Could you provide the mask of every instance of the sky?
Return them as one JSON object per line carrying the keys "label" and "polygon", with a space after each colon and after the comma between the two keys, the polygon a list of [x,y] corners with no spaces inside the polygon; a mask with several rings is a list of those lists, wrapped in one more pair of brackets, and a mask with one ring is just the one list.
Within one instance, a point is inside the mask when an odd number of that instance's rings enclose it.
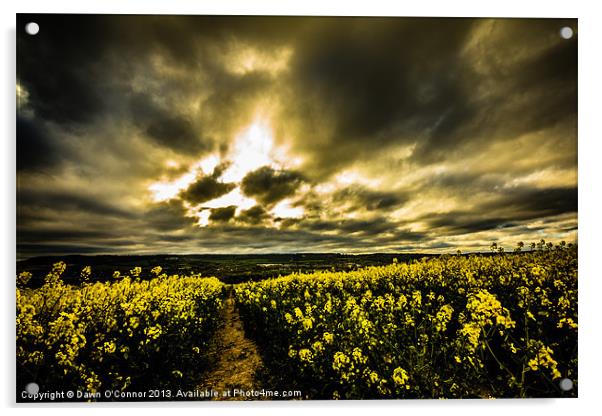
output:
{"label": "sky", "polygon": [[[487,250],[492,241],[511,250],[519,242],[577,240],[577,20],[569,19],[377,18],[205,16],[17,15],[17,258],[41,255],[90,254],[344,252],[445,252]],[[38,23],[41,31],[33,37],[21,30],[30,20]],[[559,34],[568,25],[575,32],[569,40]]]}

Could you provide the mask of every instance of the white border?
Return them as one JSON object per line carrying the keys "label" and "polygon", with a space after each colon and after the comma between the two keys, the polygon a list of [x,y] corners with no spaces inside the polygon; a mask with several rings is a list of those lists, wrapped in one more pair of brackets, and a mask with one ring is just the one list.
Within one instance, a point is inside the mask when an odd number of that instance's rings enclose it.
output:
{"label": "white border", "polygon": [[598,211],[601,145],[599,102],[602,94],[599,77],[602,72],[600,45],[602,38],[602,16],[594,1],[529,1],[521,0],[471,1],[467,0],[443,1],[426,0],[407,2],[387,0],[353,1],[347,0],[293,1],[277,0],[214,0],[210,1],[188,0],[22,0],[17,3],[1,1],[2,40],[0,125],[4,130],[0,144],[0,162],[2,197],[0,224],[2,246],[0,250],[0,263],[2,270],[0,341],[0,403],[11,414],[16,411],[32,414],[79,414],[84,410],[97,414],[133,412],[136,405],[121,406],[105,404],[91,406],[75,405],[68,408],[57,406],[15,408],[12,404],[14,399],[14,296],[12,277],[15,272],[15,18],[16,12],[163,14],[254,14],[277,15],[367,15],[497,17],[564,17],[579,18],[579,236],[580,259],[579,399],[547,400],[334,402],[238,403],[150,403],[144,405],[144,412],[163,415],[171,406],[178,414],[231,413],[250,415],[278,414],[303,415],[314,412],[327,413],[339,412],[364,415],[372,410],[392,414],[422,414],[455,415],[478,414],[503,415],[516,412],[534,412],[548,415],[587,414],[597,406],[598,386],[602,386],[600,321],[601,266],[599,260],[602,250],[596,243],[602,237]]}

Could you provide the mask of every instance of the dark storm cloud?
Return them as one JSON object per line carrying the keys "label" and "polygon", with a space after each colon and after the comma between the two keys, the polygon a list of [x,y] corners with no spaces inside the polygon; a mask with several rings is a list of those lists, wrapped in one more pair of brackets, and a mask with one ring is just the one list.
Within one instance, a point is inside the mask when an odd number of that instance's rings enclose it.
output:
{"label": "dark storm cloud", "polygon": [[236,185],[231,183],[226,183],[218,181],[214,176],[201,176],[186,189],[180,193],[181,198],[195,204],[199,204],[219,197],[226,194],[235,188]]}
{"label": "dark storm cloud", "polygon": [[[350,18],[315,17],[18,15],[17,80],[22,90],[17,118],[18,220],[18,251],[38,254],[66,252],[301,251],[443,250],[464,242],[447,242],[450,238],[538,233],[576,234],[577,39],[560,39],[558,29],[568,25],[577,30],[576,19]],[[300,161],[293,170],[263,166],[247,174],[241,183],[224,183],[219,179],[235,161],[227,160],[237,136],[255,121],[258,113],[274,128],[274,142]],[[148,184],[181,177],[204,156],[219,154],[222,162],[211,174],[205,172],[170,201],[154,202]],[[209,227],[200,228],[189,205],[201,205],[237,188],[259,203],[246,211],[234,206],[209,209]],[[302,214],[297,218],[279,217],[272,209],[287,197]],[[334,182],[339,173],[356,171],[372,181],[359,183]],[[42,31],[34,37],[21,30],[29,20],[39,23]],[[277,67],[280,49],[291,54]]]}
{"label": "dark storm cloud", "polygon": [[190,229],[194,223],[194,219],[186,216],[186,211],[180,199],[174,199],[162,202],[155,204],[146,211],[142,216],[143,220],[152,228],[156,230],[162,231],[183,230]]}
{"label": "dark storm cloud", "polygon": [[[492,140],[504,139],[550,126],[576,113],[576,40],[563,41],[558,35],[559,28],[575,21],[541,20],[535,21],[537,30],[530,30],[531,20],[498,21],[491,35],[480,42],[479,55],[472,60],[466,49],[477,29],[488,21],[476,19],[351,19],[337,20],[318,26],[295,52],[292,78],[296,93],[305,97],[289,114],[300,119],[301,126],[312,128],[312,135],[303,134],[299,147],[312,154],[312,166],[315,174],[328,173],[387,146],[416,143],[412,161],[437,162],[458,151],[460,145],[471,144],[473,151]],[[551,47],[542,51],[528,48],[550,37],[556,40]],[[504,40],[502,53],[497,53],[498,41],[495,37],[507,32],[516,33],[514,37]],[[496,72],[496,58],[513,62],[517,54],[525,57],[523,61],[510,65],[503,62]],[[494,68],[484,73],[474,62],[483,59]],[[488,89],[485,95],[480,92],[481,87]]]}
{"label": "dark storm cloud", "polygon": [[471,233],[502,228],[506,228],[508,225],[509,218],[497,217],[479,219],[475,219],[473,214],[469,214],[457,212],[438,216],[429,221],[429,226],[436,231],[450,233]]}
{"label": "dark storm cloud", "polygon": [[148,136],[159,144],[183,152],[195,152],[209,146],[196,130],[191,121],[179,114],[175,114],[171,111],[163,108],[154,103],[152,97],[142,94],[134,94],[130,100],[130,107],[134,122],[145,131]]}
{"label": "dark storm cloud", "polygon": [[[564,40],[558,37],[559,28],[566,24],[575,27],[575,21],[548,19],[510,19],[496,22],[490,30],[491,40],[482,40],[479,59],[491,67],[485,74],[469,73],[462,81],[471,110],[465,111],[454,109],[445,114],[433,130],[428,141],[421,143],[414,156],[425,157],[436,155],[439,160],[455,146],[466,144],[474,146],[493,140],[504,140],[552,126],[561,122],[573,124],[577,109],[577,39]],[[555,39],[554,44],[542,51],[533,47],[544,39]],[[488,89],[486,96],[476,98],[474,94],[480,85],[486,85]],[[516,55],[522,55],[523,59],[516,63]],[[449,124],[458,127],[449,131]]]}
{"label": "dark storm cloud", "polygon": [[55,190],[37,190],[20,189],[17,196],[18,214],[22,211],[19,208],[29,211],[48,207],[54,211],[66,213],[71,211],[82,212],[101,215],[105,217],[117,217],[126,218],[134,216],[131,212],[121,208],[116,204],[100,200],[96,196]]}
{"label": "dark storm cloud", "polygon": [[[295,24],[276,22],[264,28],[253,28],[255,23],[266,22],[265,18],[194,16],[39,15],[19,14],[17,20],[18,52],[18,80],[28,93],[28,105],[40,119],[58,123],[66,129],[83,128],[104,117],[115,118],[129,118],[154,142],[181,152],[198,152],[213,144],[214,138],[194,120],[201,120],[223,134],[228,134],[239,125],[233,122],[245,112],[250,99],[270,86],[270,78],[261,73],[231,74],[212,56],[231,39],[244,39],[259,42],[265,49],[278,42],[272,35],[285,26],[291,31]],[[202,114],[182,113],[183,100],[196,91],[207,95]],[[154,60],[159,55],[168,65],[184,69],[185,73],[179,77],[160,75],[152,68]],[[36,37],[26,34],[22,28],[30,21],[37,21],[42,29]],[[280,32],[280,40],[286,39],[285,33]],[[147,81],[140,87],[137,83],[141,80]]]}
{"label": "dark storm cloud", "polygon": [[426,185],[429,187],[450,190],[454,192],[461,192],[468,189],[468,192],[483,191],[492,191],[504,185],[503,178],[489,174],[484,175],[479,172],[468,172],[467,171],[450,173],[446,172],[432,175],[428,177],[422,185]]}
{"label": "dark storm cloud", "polygon": [[317,232],[334,232],[339,235],[384,236],[395,231],[398,225],[382,217],[363,220],[352,219],[336,220],[310,220],[306,221],[298,220],[293,223],[289,222],[284,222],[288,226],[292,225]]}
{"label": "dark storm cloud", "polygon": [[361,186],[355,186],[349,187],[336,191],[332,199],[336,202],[351,202],[352,204],[351,210],[366,209],[370,211],[379,210],[389,210],[405,203],[410,198],[406,195],[392,192],[374,191]]}
{"label": "dark storm cloud", "polygon": [[520,218],[529,217],[533,218],[561,214],[569,212],[577,212],[578,192],[576,187],[551,188],[541,189],[533,189],[525,187],[520,187],[516,188],[512,188],[500,194],[498,200],[487,204],[483,204],[480,208],[485,212],[502,208],[513,212]]}
{"label": "dark storm cloud", "polygon": [[62,157],[58,149],[54,146],[55,141],[44,127],[32,119],[17,115],[16,133],[17,159],[17,170],[22,171],[42,171],[48,168],[54,167],[59,162]]}
{"label": "dark storm cloud", "polygon": [[270,218],[270,214],[265,210],[265,208],[259,205],[256,205],[246,210],[243,210],[237,217],[238,220],[247,223],[256,225],[261,223]]}
{"label": "dark storm cloud", "polygon": [[255,198],[264,204],[268,205],[273,204],[283,199],[294,195],[304,181],[303,176],[298,172],[282,170],[275,170],[269,166],[265,166],[247,174],[242,180],[241,189],[245,195]]}
{"label": "dark storm cloud", "polygon": [[510,228],[517,225],[516,221],[530,220],[577,212],[577,188],[566,188],[532,189],[522,187],[513,189],[507,189],[499,193],[497,197],[488,202],[476,205],[470,210],[454,211],[426,218],[430,226],[435,232],[458,233],[471,233],[497,229]]}
{"label": "dark storm cloud", "polygon": [[[498,73],[479,74],[463,52],[482,19],[468,19],[318,18],[311,20],[301,18],[153,17],[137,20],[136,37],[130,32],[127,16],[112,17],[87,17],[74,27],[72,20],[49,24],[43,39],[20,34],[20,76],[32,95],[32,106],[50,119],[82,120],[105,111],[107,90],[125,88],[98,71],[108,49],[117,49],[112,54],[143,57],[163,52],[173,64],[181,63],[209,71],[211,90],[207,103],[207,111],[223,115],[221,120],[231,119],[244,105],[244,96],[257,94],[270,87],[270,79],[257,72],[234,76],[213,63],[208,46],[233,37],[266,48],[295,37],[295,50],[288,79],[293,89],[293,106],[287,106],[290,116],[302,118],[305,127],[317,127],[311,135],[303,134],[303,146],[315,150],[318,171],[333,169],[380,147],[421,138],[415,155],[424,157],[438,155],[456,145],[480,136],[505,136],[540,128],[575,112],[576,41],[559,42],[543,52],[537,52],[521,64],[520,71],[502,66]],[[516,33],[514,37],[503,37],[502,59],[527,48],[531,39],[557,33],[560,21],[552,20],[503,20],[491,32]],[[183,115],[166,113],[145,129],[152,138],[181,150],[188,144],[192,147],[199,141],[188,120]],[[39,61],[25,60],[25,55],[36,55],[39,48],[49,54],[50,70],[70,79],[47,86],[35,68]],[[487,99],[476,99],[476,89],[483,81],[493,81],[505,86],[503,93],[492,90]],[[315,124],[324,119],[335,128],[328,136]],[[507,90],[520,91],[525,99],[519,103],[508,99]],[[495,63],[494,39],[490,49],[483,45],[484,57]],[[127,77],[127,64],[114,69],[115,75]],[[52,100],[56,114],[50,114],[41,107]],[[66,46],[58,52],[49,46],[60,41]],[[170,80],[171,87],[181,84],[186,88],[186,81]],[[563,93],[546,94],[552,88]],[[142,100],[141,112],[150,100]],[[68,36],[67,29],[79,36]]]}
{"label": "dark storm cloud", "polygon": [[211,212],[209,218],[210,221],[221,222],[227,222],[233,218],[237,207],[233,205],[234,206],[230,206],[222,208],[217,208],[211,209]]}
{"label": "dark storm cloud", "polygon": [[379,218],[371,220],[344,220],[339,224],[339,228],[342,232],[350,234],[361,233],[359,234],[366,235],[379,234],[384,233],[394,228],[390,222],[383,218]]}
{"label": "dark storm cloud", "polygon": [[211,177],[215,178],[216,179],[220,178],[225,171],[230,167],[232,163],[229,161],[223,161],[220,163],[214,168],[212,174],[211,172]]}
{"label": "dark storm cloud", "polygon": [[391,230],[381,239],[383,243],[396,244],[407,242],[423,242],[427,241],[433,237],[428,234],[429,233],[407,230],[409,229],[397,228]]}
{"label": "dark storm cloud", "polygon": [[470,108],[469,91],[464,84],[471,71],[463,65],[459,55],[476,21],[460,19],[402,19],[375,18],[367,19],[332,20],[321,24],[296,51],[293,65],[295,85],[298,93],[316,98],[299,108],[299,114],[307,125],[315,124],[326,114],[331,116],[334,132],[327,138],[317,134],[303,138],[305,144],[316,145],[321,169],[335,168],[368,152],[395,142],[414,140],[416,135],[441,122],[442,115],[449,114],[446,125],[439,128],[452,132],[460,123],[454,118],[469,117],[474,110]]}
{"label": "dark storm cloud", "polygon": [[[18,46],[17,51],[18,79],[27,89],[31,106],[40,117],[62,123],[83,123],[89,121],[106,107],[101,93],[103,78],[103,66],[99,64],[109,45],[105,35],[110,35],[108,20],[95,18],[93,15],[72,17],[68,15],[17,15],[17,32]],[[26,34],[23,29],[28,21],[35,21],[40,25],[41,31],[36,37]]]}

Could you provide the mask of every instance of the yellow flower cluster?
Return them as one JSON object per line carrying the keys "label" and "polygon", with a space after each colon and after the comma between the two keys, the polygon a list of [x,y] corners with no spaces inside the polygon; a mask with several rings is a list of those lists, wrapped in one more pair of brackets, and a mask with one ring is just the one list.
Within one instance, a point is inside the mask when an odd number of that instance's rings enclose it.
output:
{"label": "yellow flower cluster", "polygon": [[464,324],[460,332],[463,335],[467,338],[473,352],[481,344],[479,339],[481,334],[481,328],[478,323],[472,322]]}
{"label": "yellow flower cluster", "polygon": [[515,323],[510,317],[509,311],[505,308],[503,308],[497,297],[486,290],[480,290],[480,291],[469,296],[468,302],[465,309],[470,313],[471,320],[483,328],[494,323],[491,319],[495,318],[495,324],[500,325],[507,329],[515,327]]}
{"label": "yellow flower cluster", "polygon": [[558,369],[558,365],[557,361],[553,357],[553,350],[542,343],[534,341],[533,343],[538,345],[540,347],[536,352],[534,357],[527,362],[528,366],[530,370],[537,371],[541,367],[545,368],[549,370],[553,379],[557,379],[561,377],[561,374]]}
{"label": "yellow flower cluster", "polygon": [[[246,326],[261,339],[270,340],[265,345],[282,363],[277,372],[288,375],[285,380],[297,380],[296,375],[302,374],[298,387],[310,391],[320,385],[316,398],[483,397],[485,390],[487,395],[510,397],[551,397],[558,394],[558,387],[549,380],[561,374],[576,380],[577,278],[577,250],[563,246],[555,249],[484,256],[445,255],[438,258],[366,268],[349,272],[321,272],[292,275],[237,285],[234,293]],[[562,352],[563,362],[555,362],[551,350]],[[534,339],[540,340],[545,347],[531,345]]]}
{"label": "yellow flower cluster", "polygon": [[407,389],[411,388],[410,387],[408,383],[409,377],[407,371],[400,367],[398,367],[394,370],[392,378],[395,384],[399,386],[401,386]]}
{"label": "yellow flower cluster", "polygon": [[574,322],[572,318],[565,318],[567,317],[560,319],[557,326],[559,328],[567,327],[573,329],[577,329],[578,327],[577,323]]}
{"label": "yellow flower cluster", "polygon": [[[17,373],[19,380],[28,383],[33,373],[38,384],[60,388],[93,392],[102,389],[124,389],[134,384],[139,388],[146,386],[155,388],[166,383],[184,368],[191,368],[202,359],[200,352],[208,342],[219,322],[224,290],[218,279],[193,276],[162,275],[148,280],[132,280],[131,276],[118,274],[119,279],[104,283],[86,283],[92,271],[90,267],[84,267],[80,275],[84,283],[79,286],[65,284],[61,278],[66,266],[62,261],[53,266],[42,287],[35,289],[19,286],[16,293]],[[139,277],[142,269],[137,267],[131,271],[132,276]],[[25,283],[25,274],[21,273],[16,279]]]}
{"label": "yellow flower cluster", "polygon": [[27,283],[31,280],[32,276],[31,272],[23,271],[17,276],[17,285],[21,287],[27,285]]}
{"label": "yellow flower cluster", "polygon": [[91,266],[86,266],[81,270],[80,275],[80,277],[83,282],[88,282],[92,272]]}
{"label": "yellow flower cluster", "polygon": [[447,325],[451,320],[453,312],[453,308],[450,304],[446,304],[440,308],[435,317],[435,328],[437,332],[446,331]]}
{"label": "yellow flower cluster", "polygon": [[334,354],[332,368],[335,370],[340,370],[351,364],[351,360],[350,359],[345,353],[339,351]]}

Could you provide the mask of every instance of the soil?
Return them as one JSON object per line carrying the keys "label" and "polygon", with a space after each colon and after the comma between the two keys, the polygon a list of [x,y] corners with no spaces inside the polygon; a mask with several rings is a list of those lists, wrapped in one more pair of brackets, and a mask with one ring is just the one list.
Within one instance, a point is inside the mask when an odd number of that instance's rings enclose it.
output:
{"label": "soil", "polygon": [[263,370],[263,362],[255,342],[246,336],[241,318],[233,297],[233,289],[230,285],[225,300],[223,322],[215,335],[213,344],[209,355],[213,366],[198,386],[200,391],[211,390],[218,393],[218,397],[213,397],[212,400],[258,400],[263,396],[247,397],[242,394],[235,394],[235,389],[239,391],[260,391],[262,387],[258,376]]}

